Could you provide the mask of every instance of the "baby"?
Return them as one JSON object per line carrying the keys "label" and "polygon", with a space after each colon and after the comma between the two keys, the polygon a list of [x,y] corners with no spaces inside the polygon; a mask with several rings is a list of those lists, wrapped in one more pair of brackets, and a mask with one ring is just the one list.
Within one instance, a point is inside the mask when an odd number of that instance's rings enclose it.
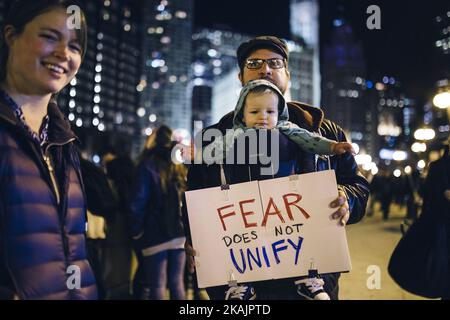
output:
{"label": "baby", "polygon": [[[212,143],[205,147],[204,158],[208,159],[208,156],[213,154],[225,156],[228,150],[232,147],[234,140],[246,130],[253,128],[258,129],[277,129],[298,145],[302,149],[312,153],[324,155],[341,154],[347,152],[355,153],[351,144],[347,142],[337,142],[326,138],[302,128],[293,123],[288,120],[288,108],[283,96],[279,89],[269,81],[260,79],[251,81],[246,84],[241,91],[239,99],[234,112],[233,125],[233,130],[228,131],[225,137],[225,144],[222,138],[217,139]],[[217,155],[213,158],[217,161]]]}

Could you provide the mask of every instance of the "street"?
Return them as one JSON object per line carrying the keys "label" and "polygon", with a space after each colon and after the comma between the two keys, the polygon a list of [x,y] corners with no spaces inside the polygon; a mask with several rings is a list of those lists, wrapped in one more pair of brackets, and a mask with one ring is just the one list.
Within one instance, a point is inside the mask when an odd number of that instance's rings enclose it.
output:
{"label": "street", "polygon": [[[390,277],[387,271],[387,267],[390,256],[401,236],[400,225],[405,214],[405,209],[400,209],[398,205],[394,204],[391,206],[390,217],[388,221],[383,221],[382,214],[379,209],[379,205],[375,204],[375,214],[372,216],[367,216],[358,224],[347,226],[347,232],[348,242],[352,264],[352,269],[350,273],[342,274],[340,281],[340,299],[345,300],[411,300],[426,299],[421,297],[413,295],[401,289]],[[373,281],[369,281],[369,285],[372,289],[368,289],[367,280],[374,278],[374,271],[378,266],[381,273],[379,290],[373,283]]]}

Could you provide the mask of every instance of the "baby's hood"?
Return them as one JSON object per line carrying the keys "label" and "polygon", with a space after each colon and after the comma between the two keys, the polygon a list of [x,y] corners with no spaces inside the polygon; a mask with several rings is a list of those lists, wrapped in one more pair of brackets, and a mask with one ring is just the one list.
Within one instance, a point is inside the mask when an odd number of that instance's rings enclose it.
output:
{"label": "baby's hood", "polygon": [[240,95],[234,112],[233,125],[233,129],[240,128],[244,128],[246,127],[243,121],[243,111],[244,113],[245,100],[249,92],[255,88],[260,86],[264,86],[270,88],[277,93],[279,98],[278,117],[278,122],[283,121],[287,121],[289,118],[287,106],[285,99],[283,95],[276,85],[269,81],[261,79],[249,81],[241,90]]}

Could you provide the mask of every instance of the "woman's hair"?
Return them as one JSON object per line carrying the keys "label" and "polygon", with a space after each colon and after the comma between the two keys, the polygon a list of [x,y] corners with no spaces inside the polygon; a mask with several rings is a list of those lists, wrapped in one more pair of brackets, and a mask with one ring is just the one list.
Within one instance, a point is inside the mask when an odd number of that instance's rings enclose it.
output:
{"label": "woman's hair", "polygon": [[145,161],[147,159],[151,159],[154,163],[161,179],[161,186],[164,192],[167,191],[167,188],[169,181],[177,183],[179,192],[184,192],[186,185],[186,169],[184,165],[176,164],[171,159],[173,147],[177,144],[172,139],[172,131],[167,125],[163,125],[152,132],[152,134],[148,137],[143,150],[139,158],[139,162]]}
{"label": "woman's hair", "polygon": [[[0,82],[4,81],[6,77],[6,66],[9,54],[9,49],[5,41],[3,32],[5,26],[9,25],[13,26],[17,35],[19,35],[23,32],[26,25],[36,17],[51,10],[58,8],[67,9],[70,5],[75,5],[81,8],[76,0],[15,0],[12,3],[1,29],[0,40]],[[87,27],[86,18],[84,13],[80,8],[80,28],[75,29],[78,40],[82,49],[81,55],[83,60],[87,45]]]}

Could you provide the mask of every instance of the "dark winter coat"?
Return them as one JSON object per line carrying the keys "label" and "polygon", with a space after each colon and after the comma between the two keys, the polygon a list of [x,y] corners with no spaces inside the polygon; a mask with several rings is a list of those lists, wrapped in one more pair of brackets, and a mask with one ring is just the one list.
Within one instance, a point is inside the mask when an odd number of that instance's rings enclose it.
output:
{"label": "dark winter coat", "polygon": [[445,156],[431,163],[429,169],[424,185],[423,214],[430,215],[440,219],[442,221],[447,221],[450,227],[450,202],[445,198],[444,194],[445,190],[450,190],[450,156]]}
{"label": "dark winter coat", "polygon": [[[300,150],[292,154],[292,148],[287,145],[283,148],[283,142],[280,146],[280,162],[285,164],[295,159],[296,163],[295,173],[305,173],[330,169],[335,169],[338,187],[346,194],[350,209],[350,216],[348,224],[356,223],[361,220],[364,215],[369,193],[369,183],[359,171],[353,156],[349,153],[329,157],[325,156],[319,156]],[[324,119],[324,115],[321,109],[297,102],[288,102],[289,120],[301,127],[313,132],[317,132],[329,139],[342,142],[347,140],[345,134],[341,128],[330,120]],[[190,167],[188,174],[188,190],[192,190],[216,186],[220,186],[220,173],[218,165],[195,164]],[[254,283],[268,288],[267,293],[271,291],[295,290],[292,278]],[[337,298],[337,285],[339,273],[323,275],[325,282],[325,289],[332,298]],[[215,128],[220,130],[224,133],[226,129],[233,128],[233,111],[226,115],[216,124],[208,128]],[[228,183],[248,181],[248,175],[243,172],[236,174],[229,173],[235,166],[228,166],[228,172],[225,164],[225,173],[227,177],[237,177]],[[189,225],[186,212],[184,212],[184,220],[186,233],[189,241]],[[216,291],[223,296],[223,287]],[[287,174],[282,172],[279,176]],[[284,165],[280,164],[280,168]]]}
{"label": "dark winter coat", "polygon": [[[97,293],[94,276],[86,256],[85,241],[86,219],[86,208],[80,174],[80,167],[73,143],[76,139],[67,121],[59,110],[56,104],[51,102],[48,108],[48,114],[50,119],[48,143],[43,151],[22,126],[18,124],[18,120],[10,107],[0,103],[0,291],[4,293],[4,298],[10,298],[15,294],[20,299],[96,299]],[[52,182],[49,165],[44,161],[44,154],[52,159],[55,175],[58,183]],[[55,188],[59,188],[60,200],[58,205]],[[78,284],[77,274],[80,280]]]}
{"label": "dark winter coat", "polygon": [[180,201],[178,194],[178,187],[174,181],[170,181],[165,192],[161,185],[161,179],[155,162],[149,157],[142,160],[137,166],[136,171],[134,192],[131,198],[130,210],[131,212],[131,232],[133,237],[136,241],[136,245],[141,249],[146,248],[167,242],[176,238],[184,237],[183,225],[181,220]]}

